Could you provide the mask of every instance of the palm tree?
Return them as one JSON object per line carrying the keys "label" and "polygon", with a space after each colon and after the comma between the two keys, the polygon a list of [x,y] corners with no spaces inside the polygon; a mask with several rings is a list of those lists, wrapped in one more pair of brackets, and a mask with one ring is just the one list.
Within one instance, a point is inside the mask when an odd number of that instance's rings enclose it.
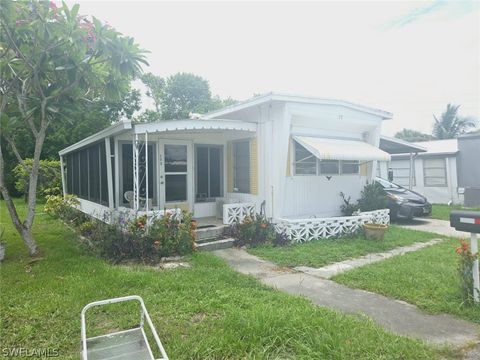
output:
{"label": "palm tree", "polygon": [[445,112],[441,116],[439,120],[434,114],[433,116],[435,121],[433,125],[433,134],[436,139],[448,139],[455,138],[464,133],[470,129],[475,127],[477,123],[474,118],[468,117],[462,117],[458,116],[459,105],[448,104]]}

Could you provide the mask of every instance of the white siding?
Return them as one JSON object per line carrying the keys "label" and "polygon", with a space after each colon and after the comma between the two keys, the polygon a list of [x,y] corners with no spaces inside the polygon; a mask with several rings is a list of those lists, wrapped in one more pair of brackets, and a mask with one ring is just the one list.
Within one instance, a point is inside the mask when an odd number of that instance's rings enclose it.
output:
{"label": "white siding", "polygon": [[367,181],[367,177],[356,175],[344,175],[342,176],[332,176],[330,180],[323,176],[294,176],[286,178],[285,197],[285,206],[283,210],[283,217],[288,217],[293,218],[314,216],[319,217],[337,216],[341,215],[340,207],[343,203],[339,193],[343,192],[348,196],[352,196],[352,202],[356,201],[359,197],[360,193]]}

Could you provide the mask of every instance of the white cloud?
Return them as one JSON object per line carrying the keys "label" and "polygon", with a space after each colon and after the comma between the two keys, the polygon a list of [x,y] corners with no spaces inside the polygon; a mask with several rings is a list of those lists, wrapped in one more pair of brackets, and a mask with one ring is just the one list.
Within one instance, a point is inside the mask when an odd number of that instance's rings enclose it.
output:
{"label": "white cloud", "polygon": [[[92,14],[109,23],[123,33],[134,37],[136,41],[151,52],[148,57],[151,67],[146,70],[165,77],[180,71],[192,72],[209,79],[213,93],[240,99],[248,98],[254,93],[277,91],[351,100],[394,112],[394,119],[385,123],[384,132],[391,135],[398,130],[407,127],[430,132],[433,115],[441,113],[449,102],[461,104],[461,114],[480,117],[480,58],[479,9],[475,4],[461,7],[446,3],[424,12],[415,10],[423,3],[389,2],[256,3],[112,2],[81,2],[81,13]],[[400,19],[411,17],[415,18],[398,26],[385,26]]]}

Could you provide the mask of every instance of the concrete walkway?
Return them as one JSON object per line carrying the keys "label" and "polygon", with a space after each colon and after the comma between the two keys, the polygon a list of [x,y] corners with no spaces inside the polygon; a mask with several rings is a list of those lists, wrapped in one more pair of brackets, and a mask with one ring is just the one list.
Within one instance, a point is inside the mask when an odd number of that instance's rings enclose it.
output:
{"label": "concrete walkway", "polygon": [[464,232],[458,231],[451,227],[449,221],[434,219],[418,218],[409,221],[405,220],[400,221],[397,225],[409,229],[430,232],[446,236],[462,238],[469,239],[471,234]]}
{"label": "concrete walkway", "polygon": [[385,260],[394,256],[401,255],[411,252],[439,243],[442,239],[434,239],[427,242],[423,242],[415,243],[409,246],[399,247],[393,249],[385,252],[368,254],[364,256],[335,263],[319,268],[315,268],[304,266],[295,267],[294,270],[299,271],[314,276],[322,278],[329,279],[338,274],[363,266],[373,263]]}
{"label": "concrete walkway", "polygon": [[296,272],[287,268],[279,268],[275,264],[258,258],[240,249],[232,248],[213,252],[218,256],[224,259],[236,270],[241,273],[253,276],[265,284],[291,294],[304,296],[312,300],[315,304],[348,313],[362,313],[368,316],[388,330],[398,334],[418,338],[436,344],[447,344],[455,346],[464,346],[469,343],[476,343],[480,340],[479,335],[480,328],[474,324],[446,315],[430,315],[422,313],[415,306],[362,290],[352,289],[329,280],[302,273]]}

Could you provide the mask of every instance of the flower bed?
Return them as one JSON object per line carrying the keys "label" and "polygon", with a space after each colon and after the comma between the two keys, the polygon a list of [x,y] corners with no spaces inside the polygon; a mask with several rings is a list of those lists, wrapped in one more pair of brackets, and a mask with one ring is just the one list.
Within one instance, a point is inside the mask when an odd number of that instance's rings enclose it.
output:
{"label": "flower bed", "polygon": [[191,220],[191,214],[186,212],[180,214],[176,212],[172,213],[166,212],[160,217],[149,218],[145,215],[139,216],[133,218],[128,214],[118,217],[117,221],[110,224],[88,216],[75,208],[76,199],[72,197],[63,198],[59,196],[52,196],[47,198],[45,210],[49,215],[62,220],[71,225],[82,235],[88,239],[87,243],[89,247],[101,256],[115,262],[127,260],[138,260],[151,263],[159,261],[162,257],[187,254],[192,252],[194,248],[194,226]]}

